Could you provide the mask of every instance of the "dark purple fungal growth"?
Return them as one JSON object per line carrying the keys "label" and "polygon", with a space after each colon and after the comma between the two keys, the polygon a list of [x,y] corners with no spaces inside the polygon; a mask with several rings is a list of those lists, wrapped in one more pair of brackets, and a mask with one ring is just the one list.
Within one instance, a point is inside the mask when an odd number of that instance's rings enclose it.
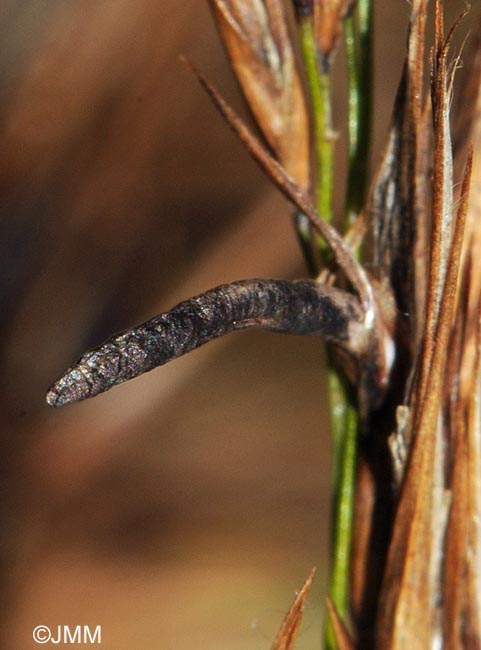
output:
{"label": "dark purple fungal growth", "polygon": [[54,408],[93,397],[187,353],[212,340],[237,330],[260,329],[295,335],[318,335],[353,353],[352,326],[363,322],[364,314],[356,297],[341,290],[309,280],[291,282],[282,280],[254,279],[220,286],[181,303],[172,309],[140,325],[115,336],[96,349],[88,352],[51,387],[46,396],[47,403]]}

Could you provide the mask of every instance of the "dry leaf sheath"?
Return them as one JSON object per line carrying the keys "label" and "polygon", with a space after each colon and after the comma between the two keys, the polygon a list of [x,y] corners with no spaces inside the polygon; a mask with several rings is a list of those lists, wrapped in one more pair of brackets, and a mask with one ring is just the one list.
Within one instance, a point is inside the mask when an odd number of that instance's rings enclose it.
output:
{"label": "dry leaf sheath", "polygon": [[409,434],[406,439],[404,432],[398,431],[398,436],[404,436],[406,445],[412,440],[397,509],[386,567],[377,628],[378,647],[398,649],[435,647],[443,637],[443,622],[447,622],[447,612],[443,609],[442,580],[449,576],[452,565],[444,565],[444,548],[449,509],[451,501],[450,478],[445,472],[451,461],[445,456],[450,435],[448,414],[445,408],[444,394],[448,368],[448,348],[453,329],[460,266],[472,163],[469,154],[457,213],[453,211],[453,171],[449,133],[450,80],[447,59],[450,39],[444,40],[441,3],[436,2],[436,35],[432,87],[435,147],[434,154],[433,203],[427,302],[420,361],[414,379],[414,388],[408,403],[410,413]]}
{"label": "dry leaf sheath", "polygon": [[293,650],[301,622],[303,613],[308,595],[311,588],[313,578],[316,569],[312,569],[309,575],[297,595],[284,619],[271,650]]}

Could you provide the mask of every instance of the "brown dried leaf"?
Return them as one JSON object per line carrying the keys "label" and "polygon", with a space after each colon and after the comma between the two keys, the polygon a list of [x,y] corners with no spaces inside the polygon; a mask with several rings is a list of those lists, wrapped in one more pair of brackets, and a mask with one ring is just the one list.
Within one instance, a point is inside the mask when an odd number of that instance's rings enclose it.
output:
{"label": "brown dried leaf", "polygon": [[[478,9],[478,15],[474,23],[474,27],[470,33],[462,52],[462,62],[456,74],[456,91],[454,95],[452,112],[456,117],[452,125],[452,136],[454,152],[456,176],[461,175],[468,148],[474,141],[473,135],[479,130],[480,111],[481,63],[481,11]],[[473,182],[476,173],[473,169]]]}
{"label": "brown dried leaf", "polygon": [[[468,309],[470,298],[470,280],[475,269],[469,256],[466,261],[461,297],[458,306],[459,316],[457,329],[460,333],[452,342],[452,356],[458,360],[458,368],[453,370],[452,409],[454,413],[449,434],[454,455],[451,482],[451,489],[453,497],[447,534],[444,570],[445,575],[444,594],[444,635],[445,645],[448,650],[454,650],[460,647],[481,648],[481,586],[478,569],[481,565],[481,404],[481,299],[479,295],[475,317],[476,325],[473,337],[474,350],[465,346],[464,336],[472,329]],[[459,370],[467,362],[472,371],[469,398],[458,386]],[[466,359],[467,354],[474,355],[473,359]]]}
{"label": "brown dried leaf", "polygon": [[298,185],[305,191],[309,188],[309,128],[308,115],[304,93],[297,68],[287,25],[285,12],[282,0],[209,0],[232,65],[250,108],[264,136],[279,160]]}
{"label": "brown dried leaf", "polygon": [[453,474],[451,480],[452,503],[449,516],[446,539],[444,580],[443,591],[444,604],[443,609],[443,635],[444,647],[448,650],[455,650],[460,647],[464,647],[462,640],[463,636],[464,622],[468,596],[465,580],[466,572],[466,558],[468,543],[468,508],[469,498],[467,434],[465,423],[462,418],[458,418],[457,425],[452,432],[455,436],[455,446],[453,450]]}
{"label": "brown dried leaf", "polygon": [[[358,461],[356,476],[355,497],[355,505],[353,525],[354,534],[352,539],[351,560],[351,609],[353,620],[359,621],[366,607],[370,609],[376,605],[371,601],[376,597],[376,589],[372,590],[367,587],[379,579],[379,575],[373,576],[371,557],[371,546],[373,518],[376,498],[375,493],[376,489],[372,470],[364,458],[360,457]],[[369,603],[365,603],[368,592],[371,597]]]}
{"label": "brown dried leaf", "polygon": [[430,255],[428,289],[423,345],[423,353],[420,374],[420,393],[423,394],[425,390],[434,348],[433,341],[444,299],[445,281],[448,270],[448,263],[454,230],[453,207],[453,167],[449,112],[451,101],[451,76],[448,68],[447,59],[452,32],[462,16],[460,16],[451,30],[446,40],[444,40],[443,12],[441,2],[437,0],[435,5],[436,9],[436,38],[433,58],[432,91],[433,112],[435,135],[432,218],[430,244]]}
{"label": "brown dried leaf", "polygon": [[329,69],[337,50],[342,34],[344,21],[354,7],[356,0],[317,0],[314,4],[314,18],[315,30],[319,48],[325,69]]}
{"label": "brown dried leaf", "polygon": [[330,598],[327,598],[327,607],[333,630],[337,646],[337,650],[355,650],[354,642],[349,633],[344,623],[340,617],[334,604]]}
{"label": "brown dried leaf", "polygon": [[432,646],[433,611],[431,607],[430,570],[433,547],[432,535],[434,522],[433,518],[435,501],[433,477],[440,461],[440,432],[433,427],[424,431],[416,439],[411,458],[394,525],[381,595],[376,637],[380,648],[399,650],[423,650]]}
{"label": "brown dried leaf", "polygon": [[[401,494],[390,545],[377,628],[377,637],[380,647],[396,650],[429,648],[441,634],[439,600],[442,552],[441,548],[446,522],[447,499],[444,493],[444,452],[442,407],[446,357],[453,321],[465,220],[467,210],[471,164],[471,155],[467,162],[460,205],[454,230],[438,320],[429,357],[431,361],[425,386],[418,382],[414,398],[417,408],[414,419],[415,438]],[[442,203],[437,206],[442,213]],[[441,216],[433,215],[433,221]]]}
{"label": "brown dried leaf", "polygon": [[449,133],[449,104],[450,80],[446,59],[452,30],[444,42],[441,2],[436,1],[436,38],[433,83],[433,106],[435,130],[435,160],[430,264],[428,286],[428,304],[423,336],[421,360],[409,406],[412,417],[414,439],[395,518],[381,596],[377,630],[378,647],[396,650],[430,648],[442,635],[441,601],[442,551],[449,500],[445,487],[446,447],[445,443],[444,390],[446,384],[447,352],[452,333],[457,296],[458,280],[468,202],[469,187],[472,165],[472,151],[468,157],[464,177],[459,210],[456,219],[452,218],[453,202],[452,197],[453,177]]}
{"label": "brown dried leaf", "polygon": [[422,90],[424,70],[424,52],[426,9],[426,0],[414,0],[413,5],[405,67],[398,91],[387,145],[373,184],[367,208],[367,221],[373,224],[374,236],[374,263],[381,280],[391,286],[399,309],[401,313],[415,314],[414,291],[415,264],[414,245],[416,237],[416,225],[421,223],[422,206],[425,200],[421,198],[420,180],[424,177],[429,161],[422,148],[423,133],[427,132],[427,120],[422,108]]}
{"label": "brown dried leaf", "polygon": [[[460,603],[450,593],[446,595],[452,611],[460,617],[462,627],[453,623],[447,631],[453,649],[455,643],[478,650],[481,646],[481,580],[480,576],[481,556],[481,272],[479,262],[481,254],[481,160],[477,155],[473,161],[472,192],[466,224],[467,235],[464,255],[465,291],[464,302],[460,307],[464,313],[464,326],[459,375],[459,398],[458,408],[463,447],[456,460],[453,483],[453,506],[457,508],[453,514],[455,521],[464,516],[465,548],[456,548],[459,559],[459,576],[453,575],[446,587],[447,592],[461,576],[458,592]],[[461,78],[462,88],[458,105],[461,109],[459,126],[455,126],[456,157],[458,162],[465,150],[468,142],[472,141],[475,151],[479,151],[481,140],[481,40],[479,28],[481,21],[481,13],[464,57],[465,63]],[[452,558],[446,557],[446,571]],[[457,541],[451,540],[451,548]],[[450,623],[446,612],[446,624]]]}
{"label": "brown dried leaf", "polygon": [[280,628],[271,650],[293,650],[295,641],[297,636],[302,619],[302,617],[306,602],[312,583],[315,572],[313,568],[293,602]]}
{"label": "brown dried leaf", "polygon": [[481,560],[481,297],[478,303],[477,318],[476,351],[472,379],[472,387],[468,413],[467,444],[467,494],[468,500],[467,517],[468,527],[467,534],[466,567],[466,610],[464,618],[466,646],[475,650],[481,649],[481,576],[480,572]]}
{"label": "brown dried leaf", "polygon": [[[469,268],[469,298],[465,306],[466,318],[466,326],[464,336],[464,352],[460,373],[460,399],[464,402],[469,402],[472,394],[472,378],[475,372],[474,367],[476,356],[477,308],[479,296],[481,292],[481,275],[476,264],[481,258],[481,159],[478,154],[473,161],[471,196],[466,227],[466,242],[463,265]],[[470,142],[476,152],[480,151],[481,143],[481,12],[478,13],[477,26],[470,35],[463,56],[463,64],[457,80],[459,89],[453,105],[456,118],[453,125],[453,137],[455,153],[455,169],[460,168]]]}

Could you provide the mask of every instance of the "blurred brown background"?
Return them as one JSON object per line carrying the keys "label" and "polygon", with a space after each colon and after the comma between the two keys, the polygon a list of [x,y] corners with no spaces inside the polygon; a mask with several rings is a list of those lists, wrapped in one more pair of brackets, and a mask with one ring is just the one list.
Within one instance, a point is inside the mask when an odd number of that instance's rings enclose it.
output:
{"label": "blurred brown background", "polygon": [[[329,442],[326,433],[322,346],[319,341],[250,332],[231,336],[92,401],[51,413],[43,401],[46,389],[85,348],[186,298],[221,282],[257,276],[298,277],[305,274],[285,202],[270,188],[178,59],[183,52],[200,65],[238,107],[241,103],[205,2],[164,0],[3,0],[0,9],[0,278],[1,482],[2,649],[33,649],[32,630],[37,625],[101,625],[106,650],[240,650],[268,648],[295,591],[314,564],[319,570],[298,648],[318,648],[320,599],[328,534]],[[379,151],[401,67],[408,3],[376,2],[376,48],[375,157]],[[343,83],[339,82],[335,126],[343,130]],[[336,73],[343,79],[342,59]]]}

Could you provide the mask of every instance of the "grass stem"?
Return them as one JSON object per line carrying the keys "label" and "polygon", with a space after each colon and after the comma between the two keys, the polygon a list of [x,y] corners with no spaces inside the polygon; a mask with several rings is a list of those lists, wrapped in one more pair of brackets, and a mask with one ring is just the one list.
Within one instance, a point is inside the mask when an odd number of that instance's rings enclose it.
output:
{"label": "grass stem", "polygon": [[[350,561],[355,482],[357,441],[359,420],[355,402],[344,380],[333,363],[332,355],[329,355],[328,380],[329,405],[333,448],[333,515],[332,560],[329,595],[339,615],[344,620],[349,617]],[[343,228],[347,230],[357,217],[365,201],[368,172],[371,125],[372,10],[372,0],[359,0],[357,8],[345,22],[345,41],[348,81],[348,150],[349,160]],[[335,141],[332,119],[332,92],[330,71],[319,65],[312,15],[306,15],[299,20],[301,46],[313,112],[314,138],[317,167],[317,205],[320,216],[331,223],[333,215],[334,150]],[[326,650],[337,650],[332,626],[328,622],[325,632]],[[321,261],[327,262],[329,258],[324,242],[319,242]],[[307,240],[304,233],[304,251],[311,242]]]}
{"label": "grass stem", "polygon": [[372,39],[373,17],[372,0],[359,0],[356,11],[345,21],[345,45],[347,65],[348,85],[348,153],[349,159],[345,211],[345,228],[351,226],[354,222],[363,206],[365,199],[369,165],[369,152],[371,137],[371,98],[372,76]]}
{"label": "grass stem", "polygon": [[[333,201],[334,150],[335,140],[332,125],[332,93],[330,73],[319,69],[312,14],[301,18],[299,22],[300,37],[304,64],[313,113],[314,135],[317,169],[316,181],[317,205],[320,216],[326,221],[331,223],[333,215]],[[322,261],[328,259],[328,249],[323,239],[319,238],[317,241]]]}
{"label": "grass stem", "polygon": [[[356,407],[345,382],[330,359],[328,370],[328,386],[333,454],[333,466],[332,479],[334,492],[332,518],[333,523],[331,572],[329,584],[329,595],[341,619],[345,620],[349,614],[350,560],[356,467],[358,426],[358,416]],[[331,624],[328,621],[325,631],[325,645],[327,650],[336,650],[336,644]]]}

